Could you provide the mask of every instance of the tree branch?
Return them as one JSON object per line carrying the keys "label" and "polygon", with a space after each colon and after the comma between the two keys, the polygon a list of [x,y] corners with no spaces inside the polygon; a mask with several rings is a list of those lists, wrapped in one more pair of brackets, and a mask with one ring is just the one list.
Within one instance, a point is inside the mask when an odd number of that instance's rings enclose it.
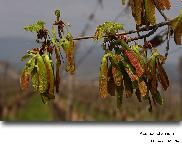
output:
{"label": "tree branch", "polygon": [[132,38],[130,38],[127,42],[135,41],[136,40],[143,39],[150,36],[156,32],[158,28],[159,27],[156,27],[154,28],[148,33],[144,35]]}
{"label": "tree branch", "polygon": [[[165,21],[152,26],[146,26],[142,28],[141,28],[138,30],[131,30],[127,32],[121,33],[117,33],[116,36],[119,35],[126,35],[135,33],[140,32],[148,31],[152,30],[152,32],[155,28],[156,30],[155,31],[160,27],[162,27],[169,24],[170,21],[168,20],[169,21]],[[95,37],[93,36],[81,36],[83,37],[79,37],[72,39],[75,40],[83,40],[86,39],[84,40],[88,39],[92,39]],[[149,32],[150,33],[149,36],[153,34]],[[106,37],[108,36],[104,36],[102,37]],[[137,39],[142,39],[140,38],[139,38]]]}

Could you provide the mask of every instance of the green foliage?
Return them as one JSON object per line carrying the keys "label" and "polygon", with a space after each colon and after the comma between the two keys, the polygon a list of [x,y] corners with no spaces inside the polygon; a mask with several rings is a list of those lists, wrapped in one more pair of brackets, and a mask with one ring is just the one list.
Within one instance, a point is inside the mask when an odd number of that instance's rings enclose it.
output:
{"label": "green foliage", "polygon": [[95,33],[95,37],[93,38],[98,39],[103,38],[101,37],[108,35],[106,36],[111,36],[116,34],[118,31],[123,29],[123,25],[119,23],[111,22],[106,22],[103,24],[98,26]]}
{"label": "green foliage", "polygon": [[31,25],[26,26],[23,28],[27,31],[33,32],[37,32],[44,28],[45,23],[42,21],[40,20],[35,23]]}
{"label": "green foliage", "polygon": [[[129,0],[129,7],[131,7],[133,17],[134,17],[136,25],[136,31],[133,30],[129,32],[124,31],[120,35],[119,30],[124,30],[122,24],[114,22],[106,22],[96,28],[94,39],[97,40],[103,38],[102,46],[105,53],[102,58],[99,76],[99,93],[101,98],[105,98],[109,95],[114,97],[116,92],[116,95],[118,108],[121,108],[123,97],[130,98],[134,92],[140,103],[143,99],[148,101],[150,106],[148,111],[152,111],[152,100],[154,104],[163,104],[163,100],[158,89],[159,82],[164,90],[167,90],[169,83],[168,77],[163,67],[167,55],[162,56],[151,42],[147,38],[154,33],[159,26],[156,22],[155,9],[157,8],[166,21],[167,19],[161,10],[170,9],[171,5],[169,0]],[[41,46],[28,51],[26,55],[22,57],[22,61],[29,59],[22,73],[20,81],[22,89],[27,89],[31,77],[33,89],[40,94],[44,103],[55,97],[53,92],[59,92],[61,62],[63,61],[61,55],[64,53],[66,57],[66,71],[72,74],[75,72],[74,50],[75,46],[74,40],[67,28],[65,31],[66,24],[61,19],[61,14],[60,10],[55,10],[55,20],[52,26],[52,32],[50,32],[45,28],[45,24],[43,21],[39,21],[32,25],[26,26],[24,30],[37,33],[37,42],[41,44]],[[171,26],[174,32],[174,39],[177,44],[181,44],[182,28],[182,10],[179,16],[165,24],[166,25]],[[126,36],[126,34],[137,33],[138,37],[133,38]],[[144,39],[144,44],[142,45],[137,44],[136,40],[140,39]],[[139,31],[146,31],[149,33],[145,35],[140,35]],[[170,33],[168,29],[167,37],[164,39],[167,39],[169,44]],[[55,53],[56,60],[54,64],[52,57]],[[131,40],[136,42],[134,44],[130,44]],[[121,0],[124,5],[126,0]],[[146,53],[149,49],[152,53]],[[168,54],[168,50],[166,47],[166,51]],[[55,63],[57,67],[53,67]],[[88,37],[84,38],[88,40]]]}
{"label": "green foliage", "polygon": [[[102,44],[105,51],[105,53],[102,60],[99,78],[99,82],[100,96],[105,99],[108,95],[113,96],[115,95],[111,89],[114,88],[116,94],[118,108],[121,108],[123,99],[123,97],[129,98],[135,93],[139,101],[143,99],[147,99],[150,101],[150,96],[149,91],[151,94],[152,100],[156,103],[162,104],[160,94],[157,89],[158,89],[158,82],[160,82],[164,90],[168,89],[169,83],[168,78],[162,65],[166,58],[159,54],[158,49],[152,49],[152,53],[150,57],[144,56],[143,50],[147,49],[146,45],[142,46],[137,44],[129,46],[126,38],[125,40],[123,36],[117,36],[115,31],[115,36],[110,36],[111,34],[101,36],[105,36]],[[110,68],[108,70],[108,63],[112,68],[112,72]],[[150,111],[152,111],[152,103],[150,103]],[[97,33],[100,26],[98,26],[96,33]]]}
{"label": "green foliage", "polygon": [[[39,21],[31,25],[27,26],[24,28],[26,31],[35,32],[37,35],[37,43],[41,43],[40,47],[30,50],[23,56],[21,60],[24,61],[29,60],[26,64],[25,69],[24,69],[20,79],[20,83],[23,90],[27,89],[30,81],[32,82],[32,86],[34,90],[40,94],[43,102],[46,103],[51,99],[55,99],[55,88],[57,93],[59,91],[60,79],[61,55],[60,53],[63,52],[65,53],[67,62],[66,69],[66,71],[71,72],[69,73],[73,74],[75,70],[74,53],[74,43],[73,38],[70,32],[65,33],[63,29],[64,27],[63,25],[64,23],[60,18],[61,13],[59,9],[55,11],[56,20],[52,27],[52,32],[50,32],[46,29],[45,24],[43,21]],[[54,62],[52,59],[52,55],[55,54],[56,60],[56,71],[54,71]],[[55,76],[54,72],[56,72]],[[58,32],[58,37],[57,35]],[[42,40],[41,42],[39,41]],[[63,49],[62,51],[60,50]]]}

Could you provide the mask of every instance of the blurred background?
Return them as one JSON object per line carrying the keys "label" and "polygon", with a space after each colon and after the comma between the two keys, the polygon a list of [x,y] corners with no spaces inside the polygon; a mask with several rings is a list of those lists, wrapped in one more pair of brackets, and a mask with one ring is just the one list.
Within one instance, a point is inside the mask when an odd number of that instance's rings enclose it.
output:
{"label": "blurred background", "polygon": [[[116,21],[124,24],[125,29],[128,30],[135,28],[134,20],[129,9],[125,6],[121,6],[121,0],[47,0],[1,0],[0,11],[0,120],[11,121],[97,121],[181,121],[182,111],[182,47],[174,45],[173,38],[170,42],[170,48],[168,60],[165,65],[170,81],[170,88],[165,92],[161,92],[164,99],[164,105],[154,107],[153,113],[147,112],[148,104],[145,102],[139,103],[135,96],[128,99],[124,99],[122,110],[117,110],[115,97],[109,97],[106,99],[100,99],[98,95],[98,76],[101,58],[103,54],[100,44],[92,40],[83,40],[78,42],[75,52],[76,65],[77,69],[75,76],[68,75],[62,68],[61,76],[60,95],[56,95],[56,99],[47,104],[43,104],[39,95],[30,90],[26,92],[21,92],[19,84],[19,78],[24,62],[20,61],[21,57],[30,49],[36,47],[35,38],[33,34],[24,31],[23,28],[26,25],[31,24],[38,20],[44,20],[49,29],[51,29],[51,23],[54,19],[54,9],[61,9],[63,20],[71,24],[71,31],[75,37],[86,35],[93,35],[96,27],[106,21]],[[182,7],[182,2],[179,0],[173,0],[171,9],[165,12],[169,18],[173,18],[179,14],[179,11]],[[162,55],[164,54],[166,45],[165,43],[158,47]],[[157,13],[158,22],[163,21],[163,18]],[[157,34],[165,28],[160,28]]]}

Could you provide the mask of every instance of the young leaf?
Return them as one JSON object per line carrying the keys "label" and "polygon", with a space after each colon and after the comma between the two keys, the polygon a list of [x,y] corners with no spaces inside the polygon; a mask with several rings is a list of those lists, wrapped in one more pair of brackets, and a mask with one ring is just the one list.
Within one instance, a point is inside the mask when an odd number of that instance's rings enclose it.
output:
{"label": "young leaf", "polygon": [[98,26],[95,33],[94,38],[95,39],[97,40],[101,38],[106,35],[111,35],[109,36],[114,35],[119,31],[117,30],[121,30],[123,29],[123,25],[119,23],[111,22],[106,22],[103,24]]}
{"label": "young leaf", "polygon": [[44,28],[45,23],[42,21],[40,20],[35,23],[31,25],[26,26],[23,28],[27,31],[33,32],[37,32]]}

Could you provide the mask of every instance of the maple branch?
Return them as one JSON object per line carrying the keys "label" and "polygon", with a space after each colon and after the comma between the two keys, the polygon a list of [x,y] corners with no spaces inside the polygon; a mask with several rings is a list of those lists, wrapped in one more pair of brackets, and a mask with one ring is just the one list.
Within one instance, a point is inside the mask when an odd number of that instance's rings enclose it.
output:
{"label": "maple branch", "polygon": [[[145,35],[140,36],[129,40],[131,41],[141,39],[145,37],[149,37],[150,35],[154,34],[156,30],[160,27],[162,27],[169,24],[170,21],[168,20],[169,21],[165,21],[152,26],[146,26],[141,28],[137,30],[132,30],[122,33],[117,33],[116,36],[119,35],[126,35],[135,33],[140,32],[148,31],[152,30],[152,31]],[[81,36],[83,37],[79,37],[72,39],[75,40],[93,39],[95,37],[93,36]],[[104,37],[108,37],[107,34],[106,36],[102,36]]]}
{"label": "maple branch", "polygon": [[153,28],[149,33],[148,33],[144,35],[138,36],[139,37],[130,38],[127,42],[135,41],[136,40],[143,39],[152,35],[157,31],[158,27]]}

